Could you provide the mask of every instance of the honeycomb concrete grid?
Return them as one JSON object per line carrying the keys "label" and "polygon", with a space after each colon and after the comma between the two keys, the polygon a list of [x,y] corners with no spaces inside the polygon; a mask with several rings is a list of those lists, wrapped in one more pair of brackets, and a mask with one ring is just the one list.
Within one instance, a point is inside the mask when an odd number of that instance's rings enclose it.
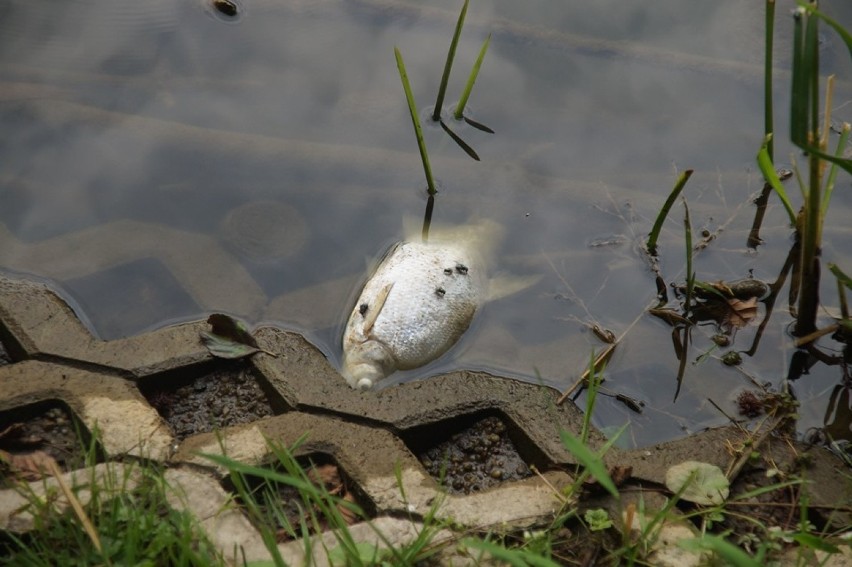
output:
{"label": "honeycomb concrete grid", "polygon": [[[98,429],[106,456],[134,455],[169,463],[170,499],[175,507],[190,510],[227,557],[268,558],[259,533],[230,502],[220,483],[225,473],[200,454],[220,453],[252,465],[269,461],[269,440],[288,446],[306,434],[300,452],[328,454],[354,483],[389,543],[401,544],[416,538],[423,516],[437,505],[437,515],[463,526],[529,526],[547,522],[560,506],[553,493],[572,481],[566,472],[574,461],[559,441],[559,431],[578,432],[583,418],[572,404],[556,406],[557,391],[479,372],[459,371],[374,392],[352,391],[320,352],[297,333],[262,327],[254,334],[261,346],[279,356],[256,355],[250,360],[258,377],[279,399],[283,413],[213,433],[195,435],[178,444],[164,421],[141,394],[137,385],[165,374],[215,363],[199,341],[199,332],[208,328],[203,322],[178,325],[128,339],[101,341],[92,336],[59,297],[44,285],[0,277],[0,340],[14,363],[0,366],[0,412],[48,400],[64,402],[90,431]],[[496,414],[507,423],[513,440],[524,458],[544,473],[467,496],[445,495],[413,454],[410,445],[451,434],[465,419]],[[726,468],[735,456],[730,452],[746,440],[745,433],[733,427],[710,430],[684,439],[632,451],[609,449],[606,462],[632,468],[630,483],[659,487],[669,466],[685,460],[700,460]],[[808,488],[811,504],[848,506],[852,499],[852,485],[840,482],[842,465],[822,450],[813,450]],[[0,491],[0,530],[26,531],[32,525],[22,513],[20,496],[13,490]],[[769,441],[761,451],[781,468],[798,457],[787,441]],[[283,557],[293,565],[304,561],[302,543],[280,545]],[[377,541],[375,530],[366,525],[352,527],[356,537]],[[588,443],[597,450],[605,439],[595,432]],[[320,534],[317,538],[333,543],[333,534]],[[32,489],[45,489],[39,481]],[[64,475],[72,482],[74,472]]]}

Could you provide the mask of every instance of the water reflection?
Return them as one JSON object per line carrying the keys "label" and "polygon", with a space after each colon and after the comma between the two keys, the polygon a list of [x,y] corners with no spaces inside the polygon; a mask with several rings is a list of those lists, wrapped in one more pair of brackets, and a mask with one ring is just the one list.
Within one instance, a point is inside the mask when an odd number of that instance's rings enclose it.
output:
{"label": "water reflection", "polygon": [[[420,217],[427,205],[419,160],[391,49],[401,46],[417,100],[433,101],[458,8],[457,2],[422,3],[386,0],[335,1],[237,4],[236,25],[226,25],[207,11],[213,3],[144,2],[3,3],[0,26],[0,267],[50,278],[81,307],[97,332],[106,338],[130,335],[162,322],[222,311],[303,331],[338,364],[341,321],[365,277],[365,260],[400,238],[403,216]],[[645,314],[658,292],[640,247],[677,170],[696,169],[687,191],[694,224],[719,235],[696,259],[699,275],[708,282],[753,277],[773,282],[789,251],[789,231],[781,208],[769,201],[757,253],[745,246],[752,216],[750,198],[763,187],[752,160],[762,136],[761,75],[762,13],[757,3],[607,2],[495,2],[472,5],[459,49],[458,69],[469,69],[487,33],[494,35],[470,102],[471,117],[495,128],[496,136],[455,124],[483,159],[473,164],[439,128],[424,129],[440,191],[433,213],[437,223],[459,224],[474,216],[496,219],[508,229],[499,270],[542,276],[539,285],[486,307],[453,353],[420,371],[398,374],[400,382],[459,367],[484,369],[564,389],[574,383],[600,341],[589,329],[596,324],[622,338],[607,368],[608,388],[647,403],[641,416],[615,398],[601,400],[596,420],[604,426],[633,422],[632,442],[644,444],[726,421],[706,400],[731,408],[736,392],[750,385],[743,372],[780,386],[791,354],[780,312],[762,329],[761,347],[738,368],[724,367],[715,360],[687,365],[679,401],[673,402],[678,362],[668,354],[671,328]],[[847,223],[852,191],[837,191],[825,238],[825,257],[850,266]],[[799,379],[798,396],[814,410],[803,412],[801,428],[820,424],[835,376]],[[683,249],[680,221],[666,224],[659,247],[667,281],[682,281]],[[852,76],[843,45],[827,44],[825,60],[842,78]],[[849,82],[838,87],[836,118],[851,119]],[[852,21],[848,2],[822,4],[842,21]],[[737,331],[740,344],[755,340],[756,324]],[[784,77],[784,37],[778,40],[779,77]],[[449,92],[460,92],[465,73],[455,74]],[[786,88],[777,91],[777,108],[786,107]],[[780,142],[776,155],[788,155],[790,147]],[[776,129],[786,131],[784,112]]]}

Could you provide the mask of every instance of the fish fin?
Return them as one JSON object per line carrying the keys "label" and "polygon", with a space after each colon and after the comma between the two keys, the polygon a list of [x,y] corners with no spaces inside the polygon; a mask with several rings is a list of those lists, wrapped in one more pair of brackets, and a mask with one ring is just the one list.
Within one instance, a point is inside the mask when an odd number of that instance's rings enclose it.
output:
{"label": "fish fin", "polygon": [[487,300],[491,301],[499,299],[515,294],[536,284],[542,279],[543,274],[528,276],[517,276],[503,275],[492,278],[489,282]]}
{"label": "fish fin", "polygon": [[393,282],[392,282],[385,285],[380,291],[377,296],[374,304],[370,306],[365,316],[363,331],[364,335],[369,335],[383,307],[394,284]]}

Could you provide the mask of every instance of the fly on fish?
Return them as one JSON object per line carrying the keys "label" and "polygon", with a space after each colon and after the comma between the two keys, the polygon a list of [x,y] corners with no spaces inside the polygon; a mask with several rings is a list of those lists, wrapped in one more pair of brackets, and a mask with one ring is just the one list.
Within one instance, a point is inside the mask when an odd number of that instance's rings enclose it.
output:
{"label": "fly on fish", "polygon": [[[429,363],[448,351],[468,328],[476,312],[486,300],[494,298],[495,286],[487,277],[486,263],[501,231],[494,221],[483,222],[455,229],[436,230],[434,226],[428,243],[407,240],[396,244],[389,250],[365,285],[351,312],[343,336],[343,375],[352,388],[368,389],[397,370],[413,369]],[[530,284],[530,280],[512,283],[510,293]]]}

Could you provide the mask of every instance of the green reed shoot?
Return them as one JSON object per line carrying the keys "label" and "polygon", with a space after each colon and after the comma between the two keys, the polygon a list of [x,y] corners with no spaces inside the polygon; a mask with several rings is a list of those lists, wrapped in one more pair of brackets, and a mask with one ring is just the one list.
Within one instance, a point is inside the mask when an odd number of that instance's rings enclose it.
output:
{"label": "green reed shoot", "polygon": [[458,43],[463,26],[468,7],[469,0],[465,0],[457,22],[453,38],[449,48],[435,106],[432,117],[433,122],[440,120],[441,111],[447,88],[450,74],[454,59]]}
{"label": "green reed shoot", "polygon": [[[790,116],[790,137],[792,142],[807,154],[807,182],[793,163],[803,198],[803,213],[797,217],[774,171],[772,160],[771,135],[768,134],[758,154],[758,164],[765,177],[781,199],[787,213],[796,228],[801,246],[798,277],[799,291],[798,314],[794,333],[800,337],[815,331],[818,305],[819,261],[823,223],[835,182],[838,167],[852,173],[852,160],[842,157],[849,134],[845,126],[836,151],[831,155],[827,150],[833,79],[830,78],[826,89],[825,115],[824,122],[820,123],[819,21],[823,20],[841,36],[852,54],[852,36],[836,22],[818,10],[816,2],[797,0],[798,8],[794,15],[793,65]],[[824,173],[827,162],[832,164],[828,177],[824,179]],[[767,75],[771,74],[771,65],[767,63]],[[770,84],[772,76],[766,76],[765,81]]]}
{"label": "green reed shoot", "polygon": [[656,255],[656,244],[664,222],[675,201],[682,191],[685,185],[693,173],[693,169],[687,169],[678,178],[676,183],[659,213],[654,224],[647,243],[647,249],[649,254]]}
{"label": "green reed shoot", "polygon": [[774,146],[772,136],[774,129],[773,94],[772,96],[773,73],[772,61],[774,36],[775,0],[766,0],[765,7],[765,54],[764,61],[765,65],[764,74],[764,134],[766,141],[766,146],[770,161],[774,161]]}
{"label": "green reed shoot", "polygon": [[774,167],[770,151],[772,134],[766,136],[757,156],[758,165],[766,180],[779,197],[788,215],[791,225],[795,227],[796,221],[796,213],[781,181]]}
{"label": "green reed shoot", "polygon": [[421,125],[419,120],[416,103],[412,92],[401,53],[397,47],[394,47],[394,51],[400,76],[405,93],[407,102],[415,133],[427,182],[429,196],[434,196],[437,192],[432,173]]}
{"label": "green reed shoot", "polygon": [[454,116],[456,120],[461,120],[463,116],[463,112],[468,100],[475,82],[477,78],[486,52],[490,43],[491,34],[489,34],[483,44],[472,69],[467,82],[457,105],[455,109]]}

